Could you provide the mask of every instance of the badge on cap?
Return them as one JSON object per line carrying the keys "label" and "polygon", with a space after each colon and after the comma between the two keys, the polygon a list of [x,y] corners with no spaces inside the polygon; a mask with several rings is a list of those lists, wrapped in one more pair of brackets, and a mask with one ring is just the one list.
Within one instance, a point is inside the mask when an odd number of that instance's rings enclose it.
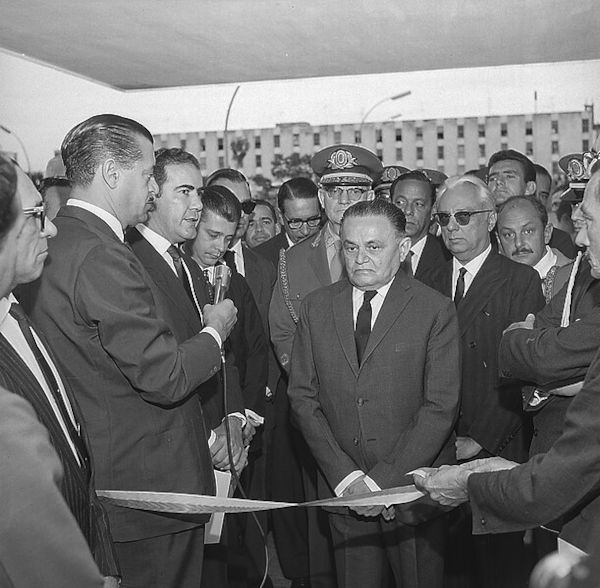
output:
{"label": "badge on cap", "polygon": [[348,151],[343,149],[338,149],[332,153],[328,161],[327,167],[331,169],[336,169],[336,170],[353,168],[358,165],[357,159]]}

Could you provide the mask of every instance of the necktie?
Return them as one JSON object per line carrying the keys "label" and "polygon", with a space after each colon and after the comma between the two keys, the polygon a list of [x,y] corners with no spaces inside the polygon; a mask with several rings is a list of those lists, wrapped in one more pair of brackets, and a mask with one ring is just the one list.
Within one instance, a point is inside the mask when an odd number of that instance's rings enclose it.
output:
{"label": "necktie", "polygon": [[81,465],[87,469],[89,465],[89,456],[85,445],[68,411],[56,379],[48,363],[37,344],[34,337],[29,320],[22,308],[19,304],[13,303],[10,310],[10,314],[16,319],[24,337],[35,358],[53,397],[68,431],[71,439],[79,457]]}
{"label": "necktie", "polygon": [[414,253],[411,249],[407,255],[405,259],[405,264],[406,270],[409,275],[414,276],[414,274],[412,266],[412,260]]}
{"label": "necktie", "polygon": [[192,294],[191,288],[185,271],[183,267],[183,263],[181,258],[181,254],[179,250],[176,246],[172,245],[167,249],[167,252],[171,257],[173,261],[177,275],[184,288],[189,298],[194,302],[194,298]]}
{"label": "necktie", "polygon": [[206,284],[206,288],[208,295],[209,300],[212,305],[214,302],[214,289],[211,283],[209,272],[206,268],[205,270],[204,268],[203,273]]}
{"label": "necktie", "polygon": [[377,292],[376,290],[364,292],[363,303],[360,308],[357,316],[355,332],[355,338],[358,362],[361,364],[364,351],[366,347],[371,331],[371,326],[372,312],[371,301]]}
{"label": "necktie", "polygon": [[234,251],[230,250],[228,250],[223,254],[223,259],[228,267],[233,271],[231,272],[236,272],[237,270],[236,264],[235,261],[235,255]]}
{"label": "necktie", "polygon": [[467,271],[463,266],[459,271],[459,274],[456,286],[454,298],[455,305],[458,305],[464,296],[465,286],[464,276]]}
{"label": "necktie", "polygon": [[342,255],[341,250],[342,246],[340,238],[333,242],[333,246],[335,250],[334,254],[330,262],[330,276],[333,283],[339,281],[342,277],[344,273],[344,267],[342,261]]}

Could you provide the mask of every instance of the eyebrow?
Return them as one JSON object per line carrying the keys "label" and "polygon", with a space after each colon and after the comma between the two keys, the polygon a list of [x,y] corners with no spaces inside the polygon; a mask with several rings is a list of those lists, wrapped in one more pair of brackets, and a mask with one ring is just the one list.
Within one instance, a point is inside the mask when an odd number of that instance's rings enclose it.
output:
{"label": "eyebrow", "polygon": [[184,188],[186,188],[190,190],[195,190],[195,188],[193,185],[185,184],[181,184],[183,185],[179,185],[174,189],[178,190]]}

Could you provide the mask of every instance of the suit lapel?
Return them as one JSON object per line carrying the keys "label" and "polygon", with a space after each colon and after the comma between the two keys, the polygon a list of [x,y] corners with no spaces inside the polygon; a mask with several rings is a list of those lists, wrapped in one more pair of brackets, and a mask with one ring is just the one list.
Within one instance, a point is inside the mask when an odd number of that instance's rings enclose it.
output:
{"label": "suit lapel", "polygon": [[491,251],[475,277],[462,301],[458,304],[457,311],[459,321],[461,337],[471,323],[479,314],[488,301],[500,288],[507,278],[502,273],[499,266],[499,254]]}
{"label": "suit lapel", "polygon": [[373,327],[365,349],[362,365],[364,365],[367,360],[381,342],[392,326],[403,312],[406,306],[413,296],[410,285],[413,278],[406,275],[407,274],[401,269],[397,274],[389,290]]}
{"label": "suit lapel", "polygon": [[352,295],[353,289],[350,283],[346,282],[342,290],[333,297],[333,313],[334,323],[341,346],[345,356],[355,376],[357,376],[359,370],[354,333],[353,306]]}

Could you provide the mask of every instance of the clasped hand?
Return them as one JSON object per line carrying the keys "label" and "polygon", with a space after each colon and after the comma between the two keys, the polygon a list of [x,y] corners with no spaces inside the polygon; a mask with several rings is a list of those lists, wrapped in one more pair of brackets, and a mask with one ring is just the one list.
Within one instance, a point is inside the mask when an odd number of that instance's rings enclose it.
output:
{"label": "clasped hand", "polygon": [[[233,463],[233,468],[238,475],[247,464],[248,450],[244,445],[242,426],[241,420],[234,416],[228,418],[231,437],[231,447]],[[228,471],[232,469],[229,458],[227,443],[226,428],[225,421],[214,430],[216,435],[216,439],[210,447],[210,451],[214,468]]]}
{"label": "clasped hand", "polygon": [[[387,521],[393,520],[395,516],[395,511],[393,506],[387,507],[380,505],[374,505],[372,506],[350,506],[349,508],[361,516],[374,517],[381,515]],[[364,480],[364,476],[362,476],[351,483],[345,490],[342,495],[345,496],[355,496],[372,493],[371,489],[369,488]]]}
{"label": "clasped hand", "polygon": [[237,320],[237,309],[231,300],[227,299],[214,305],[205,305],[202,310],[205,326],[213,328],[218,332],[222,341],[225,341],[231,332]]}

